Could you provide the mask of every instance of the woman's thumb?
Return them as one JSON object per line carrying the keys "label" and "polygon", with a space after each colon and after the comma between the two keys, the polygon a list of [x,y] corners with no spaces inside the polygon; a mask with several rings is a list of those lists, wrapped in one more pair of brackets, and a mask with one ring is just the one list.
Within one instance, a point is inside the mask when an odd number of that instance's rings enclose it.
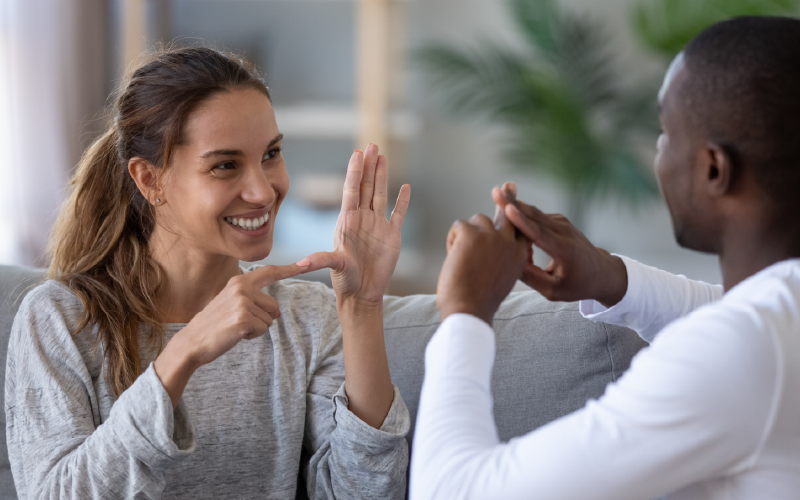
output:
{"label": "woman's thumb", "polygon": [[300,262],[309,263],[309,267],[305,272],[309,272],[325,268],[329,268],[335,271],[342,271],[344,268],[344,260],[342,254],[339,252],[317,252],[308,256]]}

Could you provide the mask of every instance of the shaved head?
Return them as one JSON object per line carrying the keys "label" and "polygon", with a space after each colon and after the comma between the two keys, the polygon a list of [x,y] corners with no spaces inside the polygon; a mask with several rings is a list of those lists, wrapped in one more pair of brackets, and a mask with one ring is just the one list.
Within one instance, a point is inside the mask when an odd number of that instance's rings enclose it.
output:
{"label": "shaved head", "polygon": [[680,71],[685,68],[687,77],[680,87],[680,98],[694,127],[709,141],[721,146],[731,158],[735,174],[742,169],[752,169],[753,177],[774,205],[776,212],[796,215],[800,209],[800,20],[791,18],[765,17],[743,17],[720,23],[709,28],[688,44],[684,52],[675,59],[665,80],[660,99]]}
{"label": "shaved head", "polygon": [[684,53],[680,52],[675,58],[670,65],[668,69],[661,87],[658,94],[658,101],[660,105],[663,102],[669,88],[674,81],[677,75],[685,68]]}

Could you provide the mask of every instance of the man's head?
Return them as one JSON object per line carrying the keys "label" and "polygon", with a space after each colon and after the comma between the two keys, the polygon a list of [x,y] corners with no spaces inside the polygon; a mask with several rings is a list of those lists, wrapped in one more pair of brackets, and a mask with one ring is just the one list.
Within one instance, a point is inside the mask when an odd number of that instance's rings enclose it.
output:
{"label": "man's head", "polygon": [[747,16],[723,22],[710,27],[693,40],[671,65],[659,95],[662,129],[656,161],[656,173],[672,217],[676,238],[682,246],[702,251],[719,253],[723,231],[746,211],[758,212],[764,223],[779,227],[800,213],[800,19]]}

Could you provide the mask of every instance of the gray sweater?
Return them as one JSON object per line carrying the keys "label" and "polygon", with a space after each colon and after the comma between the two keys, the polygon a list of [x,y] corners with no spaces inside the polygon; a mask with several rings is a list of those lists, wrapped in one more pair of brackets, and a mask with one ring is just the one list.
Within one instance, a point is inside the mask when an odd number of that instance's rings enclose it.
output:
{"label": "gray sweater", "polygon": [[[38,287],[25,298],[14,321],[9,347],[5,391],[8,453],[19,498],[262,498],[293,499],[302,471],[310,498],[356,498],[383,499],[404,498],[408,452],[405,436],[410,424],[408,411],[396,387],[393,404],[380,430],[370,427],[349,411],[344,386],[343,346],[334,292],[322,284],[287,279],[263,289],[280,303],[282,314],[265,336],[241,343],[213,362],[200,368],[192,377],[176,410],[151,365],[157,352],[147,345],[145,328],[140,329],[140,354],[146,370],[117,400],[111,395],[102,372],[103,354],[91,349],[96,330],[76,331],[83,310],[79,300],[66,286],[52,280]],[[185,325],[167,324],[166,341]]]}

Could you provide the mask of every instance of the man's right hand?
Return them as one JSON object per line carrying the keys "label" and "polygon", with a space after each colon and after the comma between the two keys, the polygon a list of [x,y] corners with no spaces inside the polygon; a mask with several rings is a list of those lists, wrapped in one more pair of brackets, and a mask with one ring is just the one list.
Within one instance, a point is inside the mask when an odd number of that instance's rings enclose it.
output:
{"label": "man's right hand", "polygon": [[535,207],[516,200],[516,186],[512,183],[506,183],[500,188],[493,188],[492,196],[496,204],[503,209],[506,216],[525,237],[552,257],[552,261],[543,269],[529,262],[523,272],[522,281],[552,301],[572,301],[592,299],[607,307],[617,304],[624,296],[627,290],[627,270],[622,260],[606,251],[595,246],[561,214],[545,214]]}
{"label": "man's right hand", "polygon": [[443,320],[451,314],[464,313],[474,315],[491,325],[493,317],[502,301],[509,293],[520,276],[528,258],[531,245],[523,236],[517,235],[513,225],[501,216],[494,222],[483,214],[477,214],[468,221],[456,221],[450,229],[447,239],[447,255],[440,274],[437,287],[437,303]]}

